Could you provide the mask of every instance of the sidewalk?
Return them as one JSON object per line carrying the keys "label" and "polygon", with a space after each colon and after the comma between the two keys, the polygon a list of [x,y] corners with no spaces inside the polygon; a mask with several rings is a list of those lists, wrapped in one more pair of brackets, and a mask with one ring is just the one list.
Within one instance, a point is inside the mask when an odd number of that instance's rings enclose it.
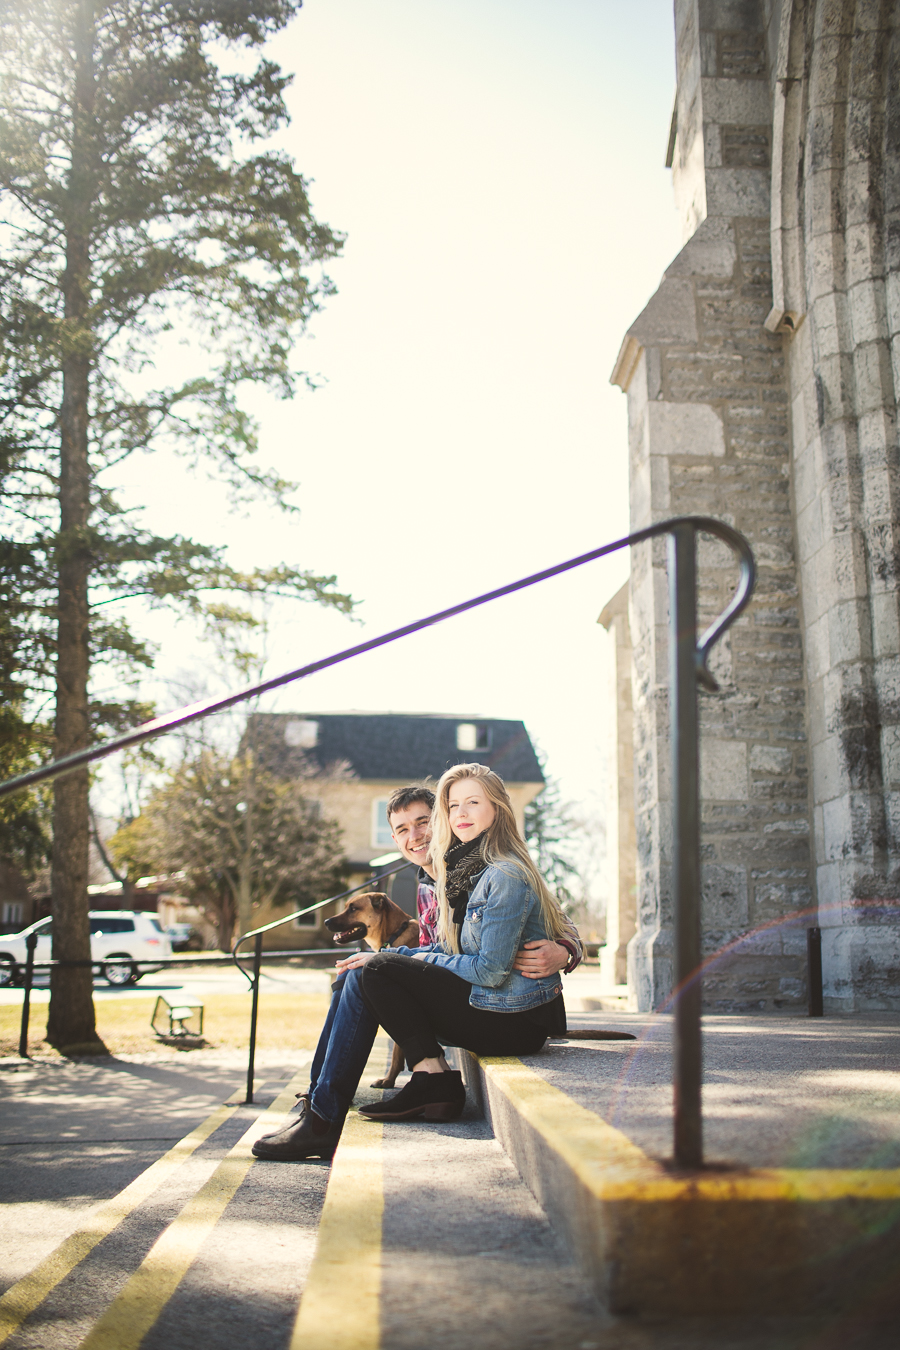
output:
{"label": "sidewalk", "polygon": [[[72,1234],[99,1203],[115,1196],[230,1096],[242,1097],[246,1074],[243,1055],[214,1053],[204,1058],[194,1055],[190,1062],[144,1062],[103,1057],[72,1061],[45,1059],[26,1068],[0,1072],[0,1168],[0,1294]],[[275,1085],[297,1069],[275,1062],[263,1067],[262,1104],[272,1097]],[[253,1110],[234,1106],[231,1113],[249,1123]]]}
{"label": "sidewalk", "polygon": [[[573,1248],[568,1220],[548,1203],[552,1224],[534,1196],[525,1117],[512,1117],[506,1152],[471,1098],[461,1121],[379,1126],[352,1113],[333,1165],[254,1163],[248,1149],[253,1136],[274,1128],[305,1082],[309,1054],[261,1057],[257,1107],[241,1107],[244,1062],[240,1053],[202,1052],[185,1061],[49,1061],[0,1076],[3,1207],[0,1217],[0,1344],[14,1350],[234,1350],[462,1350],[805,1350],[895,1350],[896,1324],[874,1291],[848,1312],[823,1316],[641,1316],[607,1311],[584,1253]],[[706,1112],[709,1155],[745,1167],[899,1168],[900,1130],[897,1020],[759,1018],[708,1018]],[[557,1043],[526,1061],[486,1061],[486,1073],[507,1063],[562,1104],[549,1146],[562,1158],[575,1125],[591,1120],[649,1160],[670,1154],[669,1019],[597,1012],[572,1014],[570,1025],[633,1029],[638,1042]],[[378,1097],[364,1085],[382,1069],[387,1046],[379,1044],[358,1099]],[[665,1246],[648,1279],[665,1280]]]}

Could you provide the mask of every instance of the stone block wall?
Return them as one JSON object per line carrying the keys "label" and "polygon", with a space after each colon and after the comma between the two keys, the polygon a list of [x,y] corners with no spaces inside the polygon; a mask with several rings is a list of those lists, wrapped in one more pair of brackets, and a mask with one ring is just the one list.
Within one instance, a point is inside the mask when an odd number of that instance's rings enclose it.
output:
{"label": "stone block wall", "polygon": [[772,81],[776,159],[771,223],[776,276],[768,328],[784,334],[790,392],[793,475],[808,685],[816,875],[827,1010],[900,1008],[900,508],[900,464],[896,409],[900,359],[900,8],[897,3],[785,2],[769,6],[774,31]]}
{"label": "stone block wall", "polygon": [[[670,163],[686,244],[624,341],[612,379],[628,392],[633,528],[678,512],[707,513],[732,522],[750,539],[761,566],[756,600],[714,662],[723,690],[700,699],[704,941],[713,958],[703,981],[708,1007],[773,1009],[803,1006],[803,925],[822,926],[826,1011],[900,1009],[900,442],[897,418],[900,344],[900,0],[675,0],[678,83]],[[658,1006],[671,989],[670,843],[664,544],[636,549],[631,584],[640,927],[629,947],[630,976],[641,1007]],[[727,599],[732,576],[720,547],[701,550],[701,614],[710,618]]]}
{"label": "stone block wall", "polygon": [[[748,536],[761,568],[754,604],[714,654],[711,664],[721,692],[701,695],[702,905],[705,956],[704,1003],[721,1011],[800,1008],[806,1000],[804,933],[812,898],[805,688],[791,496],[787,385],[782,339],[763,327],[771,305],[768,163],[771,123],[763,7],[676,0],[676,36],[679,78],[673,179],[688,241],[626,338],[612,379],[628,391],[633,530],[673,514],[706,514],[727,521]],[[631,590],[634,685],[636,825],[639,905],[637,932],[629,945],[629,979],[641,1009],[661,1005],[672,984],[671,839],[665,542],[655,541],[633,550]],[[709,539],[700,545],[699,615],[704,628],[727,604],[737,578],[729,549]]]}

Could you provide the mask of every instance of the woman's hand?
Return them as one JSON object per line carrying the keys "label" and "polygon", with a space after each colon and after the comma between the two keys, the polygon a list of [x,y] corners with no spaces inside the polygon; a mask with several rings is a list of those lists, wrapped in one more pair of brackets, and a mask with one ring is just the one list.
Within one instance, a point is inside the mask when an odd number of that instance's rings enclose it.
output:
{"label": "woman's hand", "polygon": [[[342,974],[351,969],[357,968],[362,966],[379,953],[371,951],[362,951],[353,953],[347,957],[340,960],[336,963],[337,973]],[[413,959],[427,960],[428,952],[412,952]]]}
{"label": "woman's hand", "polygon": [[570,959],[570,953],[566,948],[555,942],[547,940],[534,940],[525,943],[515,956],[514,969],[527,978],[535,979],[549,976],[563,969]]}
{"label": "woman's hand", "polygon": [[361,967],[373,957],[376,953],[372,951],[362,951],[353,953],[337,962],[335,968],[338,973],[342,974],[351,969]]}

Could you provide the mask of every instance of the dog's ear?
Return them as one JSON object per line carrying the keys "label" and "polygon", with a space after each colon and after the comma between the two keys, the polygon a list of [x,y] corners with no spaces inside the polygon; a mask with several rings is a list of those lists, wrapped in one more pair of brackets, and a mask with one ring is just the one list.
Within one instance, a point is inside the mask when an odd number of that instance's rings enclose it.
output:
{"label": "dog's ear", "polygon": [[371,904],[373,909],[377,911],[383,910],[387,901],[387,897],[379,893],[373,893],[371,896]]}

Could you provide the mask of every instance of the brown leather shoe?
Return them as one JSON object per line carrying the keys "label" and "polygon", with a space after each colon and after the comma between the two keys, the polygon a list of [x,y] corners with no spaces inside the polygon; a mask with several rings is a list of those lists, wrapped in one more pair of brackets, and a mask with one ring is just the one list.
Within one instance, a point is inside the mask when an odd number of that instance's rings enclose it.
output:
{"label": "brown leather shoe", "polygon": [[410,1079],[400,1092],[386,1101],[359,1108],[359,1114],[369,1119],[389,1121],[422,1118],[429,1121],[452,1120],[460,1116],[465,1106],[466,1092],[459,1071],[447,1071],[439,1074],[420,1072],[413,1073]]}
{"label": "brown leather shoe", "polygon": [[252,1152],[257,1158],[273,1161],[300,1161],[312,1158],[331,1159],[339,1141],[343,1125],[342,1121],[338,1124],[327,1123],[327,1131],[317,1135],[313,1124],[321,1119],[306,1111],[302,1117],[293,1117],[280,1131],[261,1137],[252,1147]]}

